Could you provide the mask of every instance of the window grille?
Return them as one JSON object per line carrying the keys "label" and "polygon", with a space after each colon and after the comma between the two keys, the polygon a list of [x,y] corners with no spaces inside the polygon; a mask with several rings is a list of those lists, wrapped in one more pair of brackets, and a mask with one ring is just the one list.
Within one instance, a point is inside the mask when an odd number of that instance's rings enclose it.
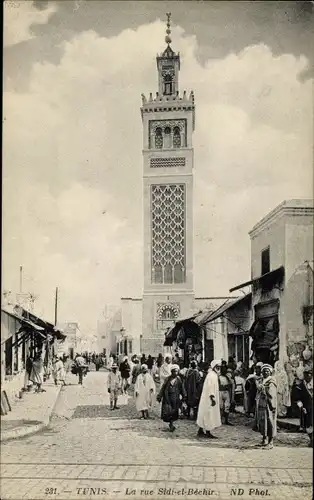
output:
{"label": "window grille", "polygon": [[159,168],[178,167],[185,167],[186,163],[186,161],[185,157],[170,157],[168,158],[151,158],[150,163],[150,167],[153,168]]}
{"label": "window grille", "polygon": [[155,148],[158,149],[162,149],[163,145],[163,139],[162,130],[161,128],[157,128],[156,130],[155,137]]}
{"label": "window grille", "polygon": [[152,282],[161,284],[180,283],[185,283],[185,184],[165,184],[163,185],[152,185],[151,190],[152,243]]}
{"label": "window grille", "polygon": [[181,135],[179,127],[175,127],[174,129],[173,136],[173,147],[176,148],[180,148],[181,146]]}

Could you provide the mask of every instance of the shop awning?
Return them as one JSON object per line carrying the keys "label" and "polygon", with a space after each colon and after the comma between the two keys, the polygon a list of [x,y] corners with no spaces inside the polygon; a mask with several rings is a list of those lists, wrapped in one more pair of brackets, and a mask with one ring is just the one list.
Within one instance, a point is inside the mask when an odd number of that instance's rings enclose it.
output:
{"label": "shop awning", "polygon": [[165,334],[165,339],[164,346],[171,346],[178,339],[179,333],[182,340],[184,336],[185,340],[187,338],[198,339],[200,332],[200,327],[194,320],[197,315],[193,315],[193,316],[176,322],[174,327]]}
{"label": "shop awning", "polygon": [[164,346],[172,346],[173,342],[175,342],[177,335],[177,333],[174,334],[173,331],[173,329],[171,329],[165,333],[165,337]]}
{"label": "shop awning", "polygon": [[215,320],[222,316],[227,311],[232,308],[236,305],[242,302],[246,302],[250,303],[252,298],[252,292],[246,295],[238,298],[232,299],[218,307],[215,311],[208,311],[200,314],[195,317],[194,322],[200,326],[202,326]]}
{"label": "shop awning", "polygon": [[18,313],[19,319],[23,323],[29,326],[36,332],[43,336],[47,337],[48,335],[62,341],[66,339],[66,335],[56,328],[53,324],[42,319],[33,314],[26,310],[18,306],[17,305],[16,309]]}
{"label": "shop awning", "polygon": [[24,319],[20,319],[21,323],[24,324],[25,324],[31,327],[37,331],[40,332],[44,332],[45,330],[44,328],[36,324],[29,320]]}
{"label": "shop awning", "polygon": [[259,277],[243,283],[234,287],[229,290],[230,294],[232,292],[253,284],[264,285],[264,284],[269,286],[274,285],[278,282],[283,280],[284,276],[284,267],[282,266],[274,270],[264,274]]}

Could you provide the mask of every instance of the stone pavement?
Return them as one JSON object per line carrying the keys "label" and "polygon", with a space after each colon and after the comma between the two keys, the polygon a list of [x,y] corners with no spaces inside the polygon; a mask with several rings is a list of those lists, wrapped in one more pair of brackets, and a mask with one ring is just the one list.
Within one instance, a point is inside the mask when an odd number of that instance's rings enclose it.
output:
{"label": "stone pavement", "polygon": [[[66,390],[61,392],[52,427],[43,432],[19,441],[13,441],[2,446],[2,463],[1,498],[5,500],[55,498],[62,499],[117,498],[181,498],[197,499],[209,496],[228,498],[236,495],[246,499],[267,496],[273,499],[296,498],[312,499],[312,450],[308,448],[306,436],[280,431],[275,449],[267,451],[256,447],[261,437],[250,429],[249,422],[242,416],[234,416],[235,427],[223,426],[215,431],[219,439],[212,442],[197,439],[195,423],[179,420],[175,434],[166,431],[166,426],[159,418],[160,405],[155,405],[150,421],[139,420],[132,398],[126,406],[121,400],[121,409],[111,412],[108,408],[105,371],[88,374],[80,394]],[[71,406],[71,412],[76,404],[76,409],[70,420],[62,408]]]}
{"label": "stone pavement", "polygon": [[51,413],[59,394],[61,387],[48,382],[42,385],[46,392],[37,393],[33,392],[24,392],[22,398],[12,406],[12,410],[6,415],[1,417],[1,442],[35,433],[48,425]]}
{"label": "stone pavement", "polygon": [[[277,422],[279,428],[297,431],[300,427],[300,419],[296,418],[279,418],[278,417]],[[236,410],[238,413],[245,414],[245,412],[243,406],[238,406],[237,405]]]}
{"label": "stone pavement", "polygon": [[[33,434],[42,430],[49,425],[51,415],[56,404],[61,389],[61,385],[56,386],[51,379],[42,385],[45,392],[37,393],[33,392],[23,392],[23,397],[12,404],[12,410],[6,415],[1,417],[1,442],[22,437]],[[68,384],[76,384],[76,377],[69,373],[68,378]]]}

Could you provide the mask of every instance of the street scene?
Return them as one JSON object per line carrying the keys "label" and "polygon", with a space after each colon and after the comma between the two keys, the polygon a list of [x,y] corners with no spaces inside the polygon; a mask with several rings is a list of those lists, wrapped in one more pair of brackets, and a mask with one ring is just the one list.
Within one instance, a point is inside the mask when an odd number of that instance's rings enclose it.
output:
{"label": "street scene", "polygon": [[23,0],[4,3],[3,230],[1,309],[1,499],[6,500],[76,499],[83,498],[133,499],[270,498],[312,498],[313,409],[314,221],[312,123],[313,96],[312,1],[296,2],[193,1]]}
{"label": "street scene", "polygon": [[197,438],[197,427],[195,422],[180,418],[175,433],[168,433],[166,426],[160,419],[160,405],[154,404],[148,420],[140,419],[132,396],[119,396],[119,410],[110,411],[110,402],[106,387],[108,372],[103,371],[97,372],[93,371],[88,374],[81,389],[77,391],[77,385],[70,385],[63,389],[48,429],[35,435],[2,444],[2,478],[1,482],[2,498],[29,498],[33,499],[50,498],[91,498],[104,488],[108,492],[97,494],[102,498],[126,498],[126,489],[137,492],[132,496],[138,499],[141,490],[154,491],[152,497],[157,499],[158,489],[168,490],[160,496],[167,498],[176,497],[169,489],[195,491],[187,497],[198,498],[197,490],[214,490],[217,498],[226,498],[234,487],[244,489],[243,498],[249,498],[249,490],[268,491],[271,498],[310,498],[312,477],[311,459],[312,453],[303,434],[283,430],[279,432],[275,450],[260,452],[258,434],[251,429],[251,421],[242,414],[232,414],[233,427],[223,425],[215,432],[218,438],[214,442]]}

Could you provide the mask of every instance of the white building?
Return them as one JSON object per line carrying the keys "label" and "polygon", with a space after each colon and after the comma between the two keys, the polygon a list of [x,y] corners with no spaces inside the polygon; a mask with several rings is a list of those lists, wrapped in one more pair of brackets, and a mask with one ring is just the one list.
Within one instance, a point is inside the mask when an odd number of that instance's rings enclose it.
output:
{"label": "white building", "polygon": [[289,200],[282,203],[254,226],[250,233],[251,241],[251,280],[235,287],[231,291],[248,286],[252,287],[252,305],[254,321],[251,331],[252,340],[252,349],[258,359],[272,364],[278,359],[283,362],[287,362],[288,371],[292,371],[305,364],[312,363],[312,352],[313,344],[311,324],[313,324],[313,225],[314,207],[313,200]]}
{"label": "white building", "polygon": [[60,326],[63,332],[66,336],[64,343],[59,345],[59,355],[64,354],[68,355],[72,360],[77,353],[81,353],[82,349],[83,348],[81,344],[82,336],[77,322],[68,322],[61,325]]}

